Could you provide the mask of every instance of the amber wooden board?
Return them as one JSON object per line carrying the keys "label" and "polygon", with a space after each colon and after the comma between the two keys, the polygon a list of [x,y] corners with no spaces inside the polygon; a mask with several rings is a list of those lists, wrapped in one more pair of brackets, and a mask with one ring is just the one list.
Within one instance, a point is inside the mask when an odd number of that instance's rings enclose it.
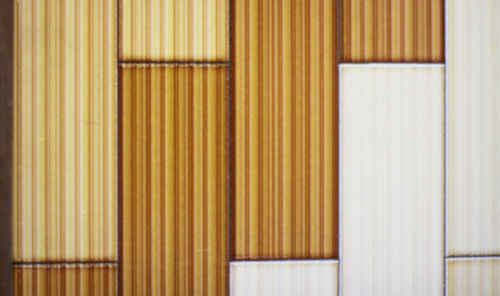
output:
{"label": "amber wooden board", "polygon": [[228,6],[229,0],[118,0],[120,4],[120,60],[148,61],[216,61],[228,60]]}
{"label": "amber wooden board", "polygon": [[117,294],[117,264],[104,264],[82,265],[61,265],[15,266],[13,273],[14,282],[13,286],[14,296],[76,296],[80,295],[105,296],[112,296]]}
{"label": "amber wooden board", "polygon": [[187,67],[123,66],[121,70],[120,86],[121,104],[122,198],[122,269],[121,280],[123,295],[227,295],[228,218],[227,195],[227,126],[226,117],[227,71],[225,67]]}
{"label": "amber wooden board", "polygon": [[486,257],[481,258],[467,258],[451,259],[447,260],[447,296],[486,295],[500,295],[500,258]]}
{"label": "amber wooden board", "polygon": [[496,0],[469,1],[465,0],[448,0],[447,34],[448,38],[447,57],[448,125],[448,155],[447,170],[448,174],[447,235],[448,255],[500,255],[500,83],[500,19],[497,14],[500,9],[500,2]]}
{"label": "amber wooden board", "polygon": [[52,261],[117,260],[117,167],[116,48],[116,4],[112,1],[90,0],[86,1],[70,0],[20,0],[15,2],[15,68],[14,87],[13,196],[13,261]]}
{"label": "amber wooden board", "polygon": [[341,49],[343,62],[444,62],[444,0],[342,0],[342,34]]}
{"label": "amber wooden board", "polygon": [[294,1],[237,0],[233,6],[234,33],[233,54],[233,99],[234,109],[233,127],[234,167],[232,237],[232,255],[237,259],[280,258],[335,258],[337,254],[337,97],[336,4],[333,0]]}

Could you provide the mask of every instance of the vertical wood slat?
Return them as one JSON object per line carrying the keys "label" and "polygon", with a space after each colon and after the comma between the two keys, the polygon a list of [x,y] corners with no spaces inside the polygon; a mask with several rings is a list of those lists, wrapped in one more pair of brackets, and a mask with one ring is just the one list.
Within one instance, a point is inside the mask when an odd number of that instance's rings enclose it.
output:
{"label": "vertical wood slat", "polygon": [[447,164],[448,180],[447,229],[448,255],[500,255],[500,250],[500,121],[500,87],[497,80],[500,75],[500,21],[496,12],[500,10],[500,2],[493,0],[476,1],[448,0],[447,34],[448,38],[447,55],[448,127],[448,160]]}
{"label": "vertical wood slat", "polygon": [[334,0],[290,1],[236,0],[233,6],[234,32],[233,49],[234,151],[233,217],[232,224],[232,248],[233,258],[242,259],[276,258],[335,258],[337,254],[337,103],[336,4]]}
{"label": "vertical wood slat", "polygon": [[116,260],[116,223],[117,219],[116,198],[117,173],[116,132],[117,114],[116,101],[116,7],[113,2],[96,0],[82,1],[45,0],[37,1],[20,0],[15,2],[15,68],[13,186],[13,261],[53,261]]}
{"label": "vertical wood slat", "polygon": [[121,264],[122,268],[121,280],[123,295],[227,295],[228,215],[226,190],[227,184],[227,151],[226,90],[227,72],[226,67],[122,66],[120,82],[121,91],[122,141],[122,222],[123,227]]}
{"label": "vertical wood slat", "polygon": [[120,0],[120,60],[148,61],[222,61],[228,59],[228,0]]}
{"label": "vertical wood slat", "polygon": [[105,296],[116,295],[117,268],[116,264],[70,265],[19,266],[14,266],[13,277],[14,281],[13,290],[15,296],[73,296],[82,295]]}
{"label": "vertical wood slat", "polygon": [[346,295],[369,295],[374,293],[384,295],[441,295],[443,291],[444,209],[444,150],[443,128],[444,118],[444,66],[386,66],[340,65],[341,152],[340,157],[341,202],[341,294]]}
{"label": "vertical wood slat", "polygon": [[342,0],[342,33],[341,53],[343,62],[444,62],[444,0]]}
{"label": "vertical wood slat", "polygon": [[447,286],[448,296],[469,295],[500,295],[500,258],[466,258],[464,259],[452,259],[447,261],[448,274],[447,281]]}
{"label": "vertical wood slat", "polygon": [[338,262],[330,260],[306,261],[262,261],[232,262],[230,267],[231,271],[231,295],[238,296],[249,296],[253,295],[266,296],[275,296],[282,295],[299,296],[303,295],[314,296],[337,295]]}

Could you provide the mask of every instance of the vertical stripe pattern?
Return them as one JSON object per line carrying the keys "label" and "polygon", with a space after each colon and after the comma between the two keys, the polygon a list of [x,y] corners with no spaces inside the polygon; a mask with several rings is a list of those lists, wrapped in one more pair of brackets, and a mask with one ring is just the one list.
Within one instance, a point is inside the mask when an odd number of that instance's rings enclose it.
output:
{"label": "vertical stripe pattern", "polygon": [[305,261],[270,261],[234,262],[230,264],[231,274],[231,295],[238,296],[277,296],[281,295],[296,296],[332,296],[337,295],[338,262],[329,260],[313,261]]}
{"label": "vertical stripe pattern", "polygon": [[454,259],[447,262],[448,273],[447,286],[448,296],[485,295],[500,295],[500,259],[486,258],[476,258],[472,259]]}
{"label": "vertical stripe pattern", "polygon": [[343,62],[439,62],[444,60],[444,0],[342,0],[342,41],[341,49]]}
{"label": "vertical stripe pattern", "polygon": [[116,287],[117,271],[116,264],[111,264],[73,265],[70,264],[66,265],[23,266],[15,266],[13,272],[14,285],[13,286],[13,295],[18,296],[75,296],[79,295],[108,296],[116,295],[117,291]]}
{"label": "vertical stripe pattern", "polygon": [[444,112],[444,68],[440,66],[367,66],[353,65],[340,67],[341,153],[340,159],[341,183],[341,261],[342,295],[441,295],[443,290],[444,242],[444,200],[443,196],[444,184],[443,118]]}
{"label": "vertical stripe pattern", "polygon": [[117,164],[116,117],[116,6],[112,1],[42,0],[38,1],[20,0],[15,2],[15,67],[13,183],[13,261],[52,261],[115,260],[117,255],[116,206]]}
{"label": "vertical stripe pattern", "polygon": [[215,60],[219,61],[228,59],[228,0],[116,0],[120,2],[120,60],[149,61],[202,61]]}
{"label": "vertical stripe pattern", "polygon": [[233,7],[235,37],[233,42],[234,108],[234,185],[232,232],[233,236],[233,257],[239,259],[278,258],[334,258],[337,254],[337,110],[336,2],[332,0],[294,1],[236,0]]}
{"label": "vertical stripe pattern", "polygon": [[124,295],[227,295],[228,214],[226,190],[227,184],[227,154],[226,89],[227,71],[225,67],[123,66],[121,70],[121,79],[122,153],[122,216],[123,236],[121,264],[123,264],[121,278]]}
{"label": "vertical stripe pattern", "polygon": [[448,40],[447,63],[448,101],[448,198],[447,213],[448,255],[500,255],[500,91],[499,79],[500,75],[500,20],[497,14],[500,9],[500,2],[493,0],[472,1],[460,0],[448,0]]}

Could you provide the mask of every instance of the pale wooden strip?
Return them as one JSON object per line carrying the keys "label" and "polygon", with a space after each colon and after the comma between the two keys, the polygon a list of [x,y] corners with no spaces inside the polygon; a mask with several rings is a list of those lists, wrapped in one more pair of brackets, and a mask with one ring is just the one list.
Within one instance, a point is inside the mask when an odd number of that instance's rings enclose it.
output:
{"label": "pale wooden strip", "polygon": [[124,295],[227,295],[228,216],[227,197],[227,123],[226,119],[227,87],[227,71],[225,67],[122,66],[121,71],[121,96],[123,176],[122,219],[123,231],[122,282]]}
{"label": "pale wooden strip", "polygon": [[360,65],[340,66],[341,152],[341,256],[341,290],[343,295],[441,295],[443,290],[444,208],[443,187],[444,171],[443,162],[444,70],[443,66],[389,65],[365,66]]}
{"label": "pale wooden strip", "polygon": [[476,1],[456,0],[448,0],[447,33],[448,38],[447,55],[448,127],[448,169],[447,242],[449,255],[477,255],[500,254],[500,118],[500,88],[498,77],[500,77],[500,20],[496,13],[500,8],[500,2],[493,0]]}
{"label": "pale wooden strip", "polygon": [[230,291],[232,296],[248,296],[252,295],[267,296],[277,296],[281,295],[298,296],[332,296],[337,295],[338,267],[338,261],[329,260],[307,261],[245,261],[233,262],[230,264],[231,276]]}
{"label": "pale wooden strip", "polygon": [[116,264],[94,264],[92,265],[58,265],[36,266],[15,266],[13,272],[13,278],[14,282],[13,289],[15,296],[70,296],[85,295],[108,296],[117,294],[117,268]]}
{"label": "pale wooden strip", "polygon": [[16,2],[15,82],[14,151],[13,212],[13,260],[18,261],[50,261],[115,260],[117,252],[116,244],[117,198],[117,155],[116,126],[117,122],[116,93],[116,5],[111,1],[90,0],[86,1],[69,0],[41,1],[20,0]]}
{"label": "pale wooden strip", "polygon": [[234,155],[233,242],[233,256],[240,259],[277,258],[335,258],[337,254],[337,119],[337,105],[336,4],[334,0],[292,1],[236,0],[233,7],[235,39],[234,44]]}
{"label": "pale wooden strip", "polygon": [[447,278],[447,290],[449,296],[466,295],[500,295],[500,258],[474,258],[472,259],[459,259],[447,260],[448,275]]}
{"label": "pale wooden strip", "polygon": [[215,60],[219,61],[228,60],[228,0],[120,0],[120,5],[120,60],[150,61],[172,61]]}

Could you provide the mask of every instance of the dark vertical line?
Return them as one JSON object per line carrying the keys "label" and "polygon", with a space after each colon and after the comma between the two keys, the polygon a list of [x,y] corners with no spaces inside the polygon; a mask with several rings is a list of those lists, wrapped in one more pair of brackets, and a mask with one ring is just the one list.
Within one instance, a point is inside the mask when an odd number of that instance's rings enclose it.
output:
{"label": "dark vertical line", "polygon": [[116,28],[115,62],[116,88],[116,99],[117,121],[117,144],[116,151],[118,156],[117,165],[117,194],[116,198],[117,212],[117,257],[118,263],[116,277],[116,286],[117,296],[121,296],[122,292],[123,264],[122,260],[123,254],[123,234],[122,219],[123,215],[122,211],[123,185],[123,126],[123,115],[121,93],[122,82],[121,79],[122,78],[119,63],[121,47],[120,42],[120,28],[121,0],[116,0],[115,12],[116,22],[115,24]]}
{"label": "dark vertical line", "polygon": [[[64,191],[65,187],[65,176],[64,172],[65,162],[64,136],[65,132],[65,106],[64,102],[65,92],[64,66],[65,58],[65,48],[64,30],[64,26],[61,26],[60,33],[60,45],[59,54],[61,58],[59,77],[60,87],[60,96],[59,96],[61,104],[60,105],[60,143],[59,143],[61,151],[60,158],[61,156],[60,169],[60,178],[61,176],[60,193],[59,195],[61,206],[60,232],[61,238],[61,249],[62,255],[61,257],[65,258],[65,242],[66,240],[64,236],[65,231],[65,195]],[[61,24],[65,24],[65,8],[64,1],[62,1],[60,9],[61,17]]]}
{"label": "dark vertical line", "polygon": [[243,255],[249,255],[250,251],[250,223],[251,219],[250,214],[250,170],[249,172],[250,164],[250,101],[250,60],[250,19],[250,0],[245,0],[245,43],[244,41],[245,49],[245,60],[244,58],[245,72],[244,76],[245,78],[245,113],[244,111],[245,117],[245,192],[244,196],[245,208],[245,236],[244,241],[245,245]]}
{"label": "dark vertical line", "polygon": [[262,70],[263,66],[262,60],[263,56],[263,19],[262,0],[257,0],[257,11],[258,15],[257,28],[257,78],[257,135],[258,143],[257,152],[257,165],[258,169],[257,180],[258,188],[256,189],[257,193],[257,229],[258,233],[257,238],[257,246],[256,255],[261,257],[264,253],[264,246],[263,239],[264,241],[263,216],[263,157],[263,105],[262,101],[263,89],[263,84],[262,75],[264,74]]}
{"label": "dark vertical line", "polygon": [[[44,64],[45,67],[44,72],[44,77],[43,77],[45,89],[44,95],[45,99],[44,104],[44,121],[45,153],[44,157],[45,169],[45,191],[44,189],[45,209],[44,208],[45,215],[43,225],[47,230],[49,226],[49,217],[48,219],[50,201],[51,199],[49,190],[51,177],[50,179],[49,175],[50,155],[49,151],[51,138],[49,132],[49,122],[50,118],[49,113],[49,102],[48,104],[49,96],[50,85],[49,76],[49,70],[48,72],[50,58],[49,55],[49,51],[45,49]],[[48,22],[49,18],[49,9],[46,4],[44,7],[44,20],[45,24],[44,29],[44,37],[45,41],[44,45],[48,48],[49,40],[49,26]],[[41,256],[45,256],[49,257],[49,230],[44,233],[45,237],[45,254],[40,254]]]}
{"label": "dark vertical line", "polygon": [[282,105],[283,97],[283,53],[283,36],[282,32],[283,6],[282,0],[278,0],[278,54],[280,55],[279,59],[277,75],[278,85],[278,131],[278,200],[278,247],[279,245],[278,257],[282,257],[284,253],[283,226],[284,228],[283,217],[283,159],[284,155],[283,150],[283,109]]}
{"label": "dark vertical line", "polygon": [[151,88],[153,87],[151,80],[151,72],[156,69],[150,68],[145,71],[145,81],[143,87],[145,87],[145,104],[146,102],[145,111],[145,117],[144,119],[146,127],[145,134],[146,134],[145,141],[146,160],[145,165],[145,172],[144,174],[146,178],[145,183],[145,211],[146,213],[145,218],[146,236],[145,240],[146,246],[146,250],[145,254],[146,260],[146,270],[145,274],[146,282],[146,295],[151,295],[152,261],[152,234],[151,236],[152,220],[152,188],[153,184],[152,179],[153,177],[151,172],[152,168],[152,137],[154,137],[152,130],[152,99],[153,101]]}
{"label": "dark vertical line", "polygon": [[[137,170],[136,151],[135,146],[138,144],[136,138],[136,113],[137,109],[135,99],[137,97],[136,82],[136,78],[140,73],[141,69],[134,69],[130,68],[125,70],[129,73],[131,79],[127,105],[129,106],[130,111],[123,108],[122,112],[130,112],[130,124],[125,123],[130,126],[131,140],[129,144],[133,147],[127,148],[130,152],[130,163],[132,180],[130,180],[130,191],[126,198],[129,198],[130,221],[130,230],[133,240],[130,244],[130,269],[132,274],[131,278],[136,279],[137,253],[136,255],[137,234],[136,205],[136,200],[140,198],[136,195],[136,183],[137,179],[136,176]],[[136,289],[136,281],[132,280],[130,284],[131,290],[130,288],[131,293],[135,293]],[[123,265],[122,270],[123,272]]]}
{"label": "dark vertical line", "polygon": [[[172,75],[173,77],[173,95],[172,99],[173,103],[173,144],[174,151],[173,168],[174,175],[173,186],[174,195],[173,202],[174,200],[173,206],[174,212],[178,212],[177,206],[178,206],[177,200],[179,199],[178,193],[177,176],[178,172],[177,159],[178,146],[177,135],[177,121],[178,117],[177,106],[177,85],[179,80],[178,77],[180,75],[178,71],[173,71]],[[174,239],[172,246],[174,250],[173,253],[174,253],[172,266],[175,271],[179,270],[177,257],[178,251],[177,245],[178,241],[177,222],[178,215],[174,214],[173,221],[173,230],[174,228],[173,241]],[[173,284],[173,289],[174,294],[178,294],[177,291],[178,286],[177,281],[180,275],[180,272],[175,272]]]}
{"label": "dark vertical line", "polygon": [[[233,30],[234,26],[233,13],[234,5],[232,0],[228,1],[228,46],[229,65],[227,71],[226,85],[227,91],[226,113],[227,135],[226,134],[227,148],[226,155],[228,155],[227,159],[226,186],[227,190],[226,195],[227,200],[226,209],[228,213],[227,244],[227,252],[225,260],[225,266],[226,270],[225,283],[226,294],[230,295],[230,266],[229,262],[233,259],[233,210],[233,193],[235,190],[235,186],[234,182],[236,173],[234,168],[235,158],[235,151],[233,151],[233,142],[235,138],[233,128],[235,124],[233,120],[233,82],[233,70],[235,58],[235,50],[232,49],[235,47],[233,36]],[[217,125],[218,129],[221,126]]]}
{"label": "dark vertical line", "polygon": [[[202,89],[202,106],[203,110],[202,117],[202,128],[203,132],[202,136],[203,140],[202,147],[203,145],[203,158],[202,162],[203,168],[202,178],[203,186],[202,184],[203,200],[202,202],[203,206],[203,215],[202,213],[203,225],[201,230],[203,237],[203,280],[203,290],[208,293],[208,257],[212,255],[208,245],[208,235],[209,221],[208,217],[209,213],[208,206],[209,191],[208,182],[208,131],[208,121],[207,119],[208,115],[207,111],[208,107],[208,99],[207,90],[208,86],[207,79],[208,71],[211,69],[202,68]],[[215,73],[209,73],[217,75],[216,70]],[[218,80],[216,80],[216,84],[218,85]],[[218,194],[215,198],[219,198]]]}
{"label": "dark vertical line", "polygon": [[290,48],[291,55],[290,59],[291,69],[291,94],[290,98],[291,110],[291,163],[291,190],[290,205],[291,237],[291,251],[290,256],[295,256],[297,247],[295,240],[296,232],[294,228],[295,224],[294,222],[296,218],[295,214],[296,194],[294,189],[296,176],[295,167],[295,149],[296,151],[295,142],[295,100],[296,98],[294,89],[296,86],[295,67],[296,69],[295,44],[295,9],[294,5],[291,5],[291,16],[290,14],[291,34],[292,34]]}
{"label": "dark vertical line", "polygon": [[188,96],[189,100],[188,111],[188,120],[189,124],[188,139],[189,155],[188,164],[189,168],[188,170],[189,188],[188,186],[189,193],[189,197],[188,201],[189,205],[189,216],[188,220],[189,224],[189,228],[188,232],[189,236],[189,251],[191,258],[187,259],[192,261],[190,263],[188,286],[189,295],[194,295],[194,282],[195,254],[195,231],[194,214],[195,192],[194,188],[197,184],[194,182],[195,170],[194,159],[195,155],[194,140],[195,135],[194,114],[194,81],[194,72],[192,68],[188,70]]}
{"label": "dark vertical line", "polygon": [[[88,196],[87,194],[88,202],[88,209],[89,225],[87,230],[88,232],[88,251],[91,257],[95,254],[92,253],[92,228],[96,226],[93,220],[92,201],[93,196],[92,169],[92,160],[93,162],[92,153],[92,129],[93,125],[92,122],[93,100],[93,92],[92,78],[89,79],[87,86],[87,91],[89,95],[88,100],[89,103],[87,111],[88,111],[87,123],[88,127],[88,143],[87,147],[88,155]],[[91,0],[88,6],[88,20],[90,24],[88,31],[88,46],[89,50],[88,55],[88,64],[86,65],[90,74],[92,66],[92,57],[93,59],[92,50],[93,43],[92,40],[92,21],[93,23],[92,15],[92,5],[93,1]]]}
{"label": "dark vertical line", "polygon": [[401,28],[400,35],[400,42],[401,50],[400,48],[401,55],[400,60],[402,61],[406,60],[405,40],[405,8],[405,1],[401,1],[400,5],[400,30]]}
{"label": "dark vertical line", "polygon": [[166,263],[165,261],[166,257],[165,253],[167,248],[166,243],[166,231],[165,224],[166,218],[165,214],[166,208],[166,192],[165,175],[166,167],[165,144],[166,140],[165,113],[166,100],[165,96],[166,86],[165,69],[160,69],[160,125],[160,141],[161,139],[160,148],[160,184],[161,188],[160,195],[160,215],[161,219],[160,228],[160,237],[161,241],[160,246],[160,275],[162,280],[160,282],[161,294],[166,294]]}
{"label": "dark vertical line", "polygon": [[310,80],[311,70],[311,59],[310,46],[311,40],[310,36],[311,32],[310,15],[310,4],[305,2],[304,15],[305,30],[304,57],[303,65],[305,74],[304,80],[305,93],[304,100],[305,98],[304,122],[305,126],[304,161],[304,166],[305,176],[304,180],[305,216],[304,234],[305,244],[305,252],[300,255],[310,257],[311,253],[311,231],[318,231],[317,229],[313,230],[310,228],[311,222],[311,198],[310,194],[311,190],[310,181],[311,156],[310,152],[311,148],[311,118],[310,114],[311,110],[310,101],[312,99],[316,100],[319,98],[311,98],[311,84]]}
{"label": "dark vertical line", "polygon": [[387,21],[385,33],[386,35],[386,51],[387,49],[385,60],[392,60],[394,59],[392,55],[393,50],[392,49],[392,34],[391,36],[392,28],[392,5],[394,4],[390,3],[393,1],[387,1],[387,6],[385,10],[388,15],[386,17]]}
{"label": "dark vertical line", "polygon": [[319,17],[319,89],[319,159],[319,229],[319,256],[323,257],[326,253],[324,249],[324,226],[325,222],[324,215],[324,163],[324,111],[323,109],[325,97],[324,90],[325,83],[324,74],[324,50],[325,46],[324,41],[324,0],[320,0],[318,13]]}
{"label": "dark vertical line", "polygon": [[[364,0],[360,0],[359,10],[360,16],[359,23],[360,21],[360,37],[359,35],[360,43],[360,56],[357,60],[366,60],[367,58],[366,59],[365,36],[365,2]],[[358,20],[352,20],[350,21],[354,21],[358,22]]]}

